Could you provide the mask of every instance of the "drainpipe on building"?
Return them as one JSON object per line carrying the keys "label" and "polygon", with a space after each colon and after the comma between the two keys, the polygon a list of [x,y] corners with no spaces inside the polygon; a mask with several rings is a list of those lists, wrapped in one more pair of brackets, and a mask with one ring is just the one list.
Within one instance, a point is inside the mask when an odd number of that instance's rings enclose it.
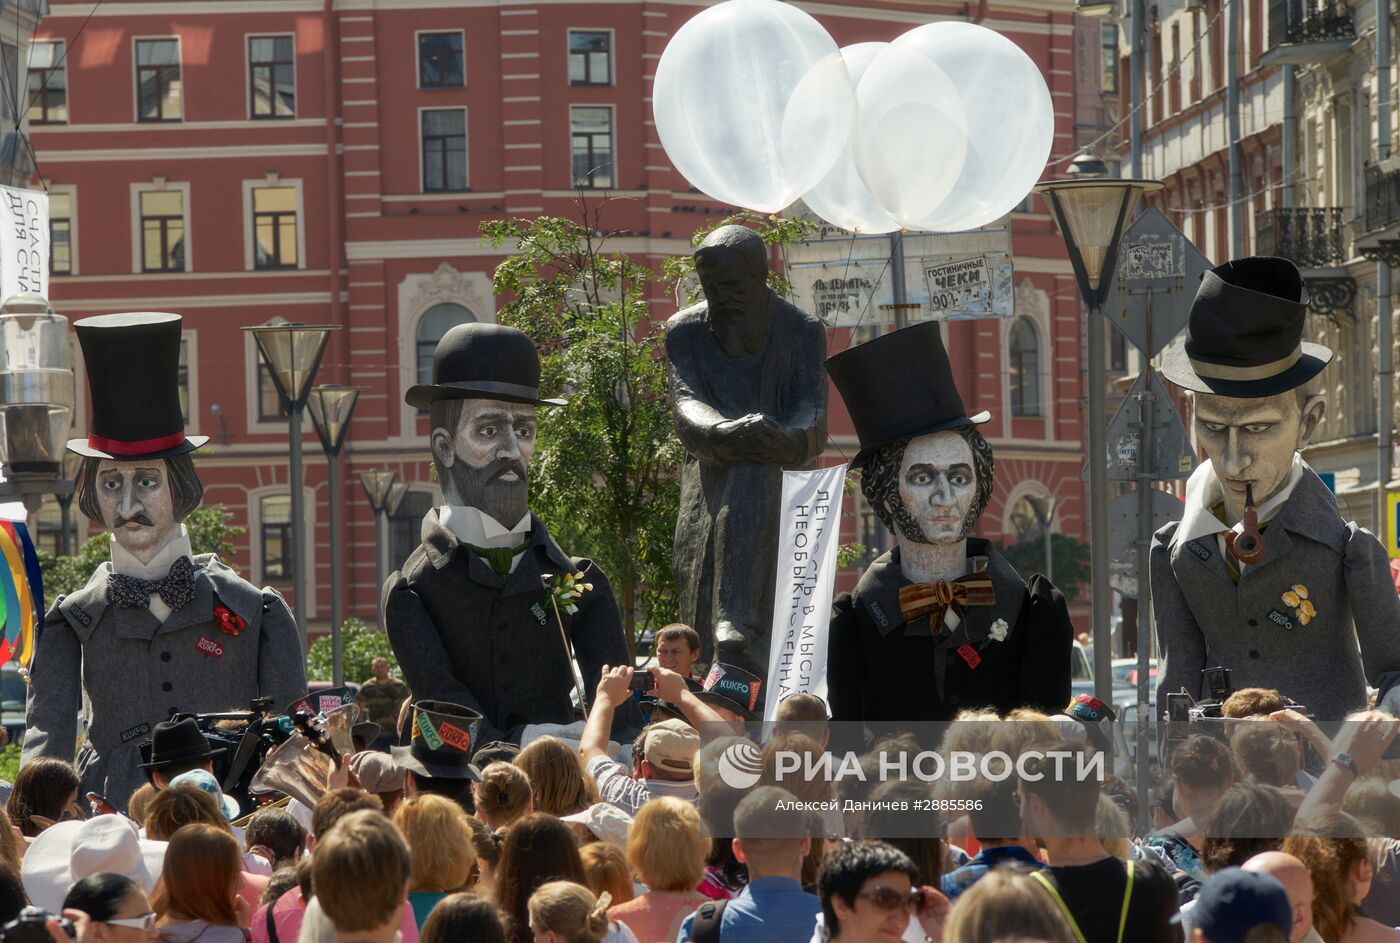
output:
{"label": "drainpipe on building", "polygon": [[1146,31],[1145,0],[1130,0],[1131,15],[1129,19],[1126,38],[1129,46],[1130,86],[1130,129],[1129,178],[1140,179],[1143,173],[1142,148],[1143,132],[1142,115],[1143,97],[1142,93],[1143,75],[1143,58],[1146,53],[1145,44]]}
{"label": "drainpipe on building", "polygon": [[[339,46],[334,0],[325,0],[323,10],[323,75],[326,121],[325,131],[326,153],[325,173],[327,192],[326,216],[330,297],[330,322],[342,326],[342,330],[332,332],[329,342],[331,354],[330,375],[325,382],[347,384],[351,382],[349,374],[351,333],[347,308],[341,297],[344,285],[341,269],[344,259],[342,176],[339,169],[338,141],[341,98],[336,65]],[[329,583],[331,594],[346,583],[342,572],[331,572]],[[342,475],[350,462],[328,462],[327,475]],[[329,509],[330,520],[343,520],[346,508]],[[343,487],[336,490],[342,498],[349,490]]]}
{"label": "drainpipe on building", "polygon": [[1240,145],[1240,74],[1239,51],[1242,28],[1242,2],[1236,1],[1229,3],[1225,37],[1227,90],[1226,95],[1226,112],[1228,141],[1230,254],[1232,258],[1243,257],[1244,211],[1242,177],[1243,161]]}
{"label": "drainpipe on building", "polygon": [[1296,127],[1295,106],[1296,84],[1296,66],[1285,64],[1282,68],[1283,98],[1282,154],[1283,181],[1281,181],[1280,204],[1283,209],[1291,209],[1294,205],[1294,188],[1293,179],[1296,173],[1296,150],[1295,143]]}
{"label": "drainpipe on building", "polygon": [[[1394,367],[1391,296],[1391,269],[1387,263],[1378,260],[1377,267],[1378,422],[1376,532],[1383,545],[1389,546],[1386,507],[1387,487],[1392,475],[1393,406],[1392,401]],[[1377,160],[1383,162],[1390,158],[1391,116],[1390,0],[1376,0],[1376,80]]]}

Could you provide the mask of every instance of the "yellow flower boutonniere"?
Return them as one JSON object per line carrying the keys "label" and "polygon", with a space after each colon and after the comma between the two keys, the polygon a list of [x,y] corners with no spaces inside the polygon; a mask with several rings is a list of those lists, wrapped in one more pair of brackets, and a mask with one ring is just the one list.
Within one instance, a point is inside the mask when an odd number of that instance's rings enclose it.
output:
{"label": "yellow flower boutonniere", "polygon": [[1295,616],[1301,625],[1306,625],[1318,614],[1314,605],[1309,599],[1310,592],[1304,584],[1294,584],[1289,591],[1282,592],[1281,599],[1285,605],[1293,608]]}
{"label": "yellow flower boutonniere", "polygon": [[594,590],[593,583],[584,581],[583,573],[566,573],[561,576],[555,578],[550,593],[553,603],[559,610],[572,615],[578,612],[576,601],[586,592]]}

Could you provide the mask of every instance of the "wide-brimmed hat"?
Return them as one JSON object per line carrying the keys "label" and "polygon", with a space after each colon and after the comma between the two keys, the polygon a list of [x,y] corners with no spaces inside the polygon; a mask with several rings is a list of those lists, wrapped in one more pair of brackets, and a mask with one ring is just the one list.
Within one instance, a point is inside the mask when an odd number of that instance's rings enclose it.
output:
{"label": "wide-brimmed hat", "polygon": [[125,461],[149,460],[184,454],[204,446],[208,436],[187,436],[179,394],[179,360],[182,318],[177,314],[144,312],[103,315],[79,320],[74,325],[81,348],[91,396],[91,413],[88,437],[69,440],[67,449],[84,457]]}
{"label": "wide-brimmed hat", "polygon": [[539,395],[540,365],[538,353],[528,335],[518,329],[495,324],[473,322],[452,327],[440,339],[434,351],[431,383],[412,386],[405,395],[406,403],[425,410],[435,401],[446,399],[490,399],[538,405],[566,405],[567,401],[560,399],[541,399]]}
{"label": "wide-brimmed hat", "polygon": [[52,914],[59,914],[69,888],[79,880],[97,873],[117,873],[130,878],[148,894],[152,892],[160,875],[167,842],[140,839],[135,822],[123,816],[108,813],[85,821],[63,821],[45,829],[32,843],[23,857],[21,877],[24,888],[32,904]]}
{"label": "wide-brimmed hat", "polygon": [[1265,398],[1301,387],[1322,372],[1334,354],[1326,346],[1302,341],[1310,299],[1304,280],[1292,262],[1282,258],[1250,257],[1229,261],[1205,273],[1192,305],[1186,335],[1165,352],[1160,372],[1170,381],[1190,391],[1240,398]]}
{"label": "wide-brimmed hat", "polygon": [[138,765],[145,769],[155,769],[187,763],[196,760],[208,759],[226,752],[223,748],[213,749],[193,718],[186,717],[180,720],[157,723],[149,742],[150,761]]}
{"label": "wide-brimmed hat", "polygon": [[598,802],[581,811],[561,817],[561,821],[582,824],[599,839],[626,850],[628,835],[633,822],[633,817],[619,807],[607,802]]}
{"label": "wide-brimmed hat", "polygon": [[704,690],[696,694],[697,698],[708,704],[725,708],[738,713],[750,720],[758,720],[763,700],[764,682],[762,678],[742,667],[717,662],[711,668],[704,682]]}
{"label": "wide-brimmed hat", "polygon": [[895,331],[831,356],[824,365],[844,402],[858,436],[860,450],[850,465],[856,469],[867,463],[877,448],[917,436],[983,424],[992,417],[986,410],[969,417],[956,386],[938,322],[929,321]]}
{"label": "wide-brimmed hat", "polygon": [[185,772],[171,779],[168,785],[172,787],[188,784],[208,794],[214,798],[226,820],[231,822],[239,817],[241,813],[238,801],[223,792],[213,774],[206,770],[197,769]]}
{"label": "wide-brimmed hat", "polygon": [[390,750],[397,765],[419,776],[430,778],[481,781],[480,771],[471,763],[472,749],[483,717],[479,713],[461,705],[443,701],[424,700],[412,704],[411,739],[408,747],[395,746]]}

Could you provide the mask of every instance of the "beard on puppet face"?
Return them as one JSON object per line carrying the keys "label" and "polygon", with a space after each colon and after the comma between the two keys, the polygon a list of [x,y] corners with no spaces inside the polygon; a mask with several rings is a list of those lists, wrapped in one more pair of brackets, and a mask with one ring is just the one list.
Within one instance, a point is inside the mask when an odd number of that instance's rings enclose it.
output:
{"label": "beard on puppet face", "polygon": [[[497,459],[483,466],[472,466],[459,453],[454,455],[454,461],[448,472],[459,498],[465,506],[477,508],[507,528],[515,527],[528,511],[528,481],[526,466],[517,459]],[[514,478],[504,477],[510,474],[514,472]]]}
{"label": "beard on puppet face", "polygon": [[911,542],[928,544],[939,543],[955,543],[967,539],[980,516],[983,510],[975,498],[973,504],[964,518],[955,538],[931,539],[925,532],[921,523],[906,505],[900,504],[901,513],[896,513],[894,523],[900,537]]}

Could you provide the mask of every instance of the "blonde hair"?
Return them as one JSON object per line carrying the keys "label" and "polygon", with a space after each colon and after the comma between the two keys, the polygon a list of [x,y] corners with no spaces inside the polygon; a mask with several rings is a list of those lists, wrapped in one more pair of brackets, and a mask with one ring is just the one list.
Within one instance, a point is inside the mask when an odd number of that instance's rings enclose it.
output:
{"label": "blonde hair", "polygon": [[129,818],[137,822],[144,823],[150,803],[154,798],[157,792],[156,788],[152,783],[147,782],[133,792],[128,801],[127,813]]}
{"label": "blonde hair", "polygon": [[628,860],[642,881],[652,890],[666,892],[681,892],[693,890],[703,876],[706,858],[711,844],[706,836],[699,813],[694,806],[674,797],[657,797],[642,805],[635,818],[628,835],[627,852]]}
{"label": "blonde hair", "polygon": [[577,753],[557,738],[545,736],[533,741],[518,754],[513,764],[525,773],[532,787],[534,811],[562,817],[601,801],[592,777],[588,776]]}
{"label": "blonde hair", "polygon": [[618,846],[606,841],[589,842],[580,848],[580,855],[583,865],[586,886],[597,896],[608,892],[614,904],[626,903],[635,897],[632,878],[632,870],[626,855]]}
{"label": "blonde hair", "polygon": [[493,829],[505,828],[530,810],[532,795],[532,782],[522,769],[506,761],[498,760],[487,765],[481,774],[481,781],[473,785],[477,815]]}
{"label": "blonde hair", "polygon": [[555,932],[567,943],[596,943],[606,937],[611,925],[606,911],[612,902],[611,897],[606,891],[598,897],[581,885],[566,881],[553,881],[542,885],[529,897],[528,908],[530,922],[541,929]]}
{"label": "blonde hair", "polygon": [[1024,871],[1004,865],[989,872],[961,894],[944,924],[943,939],[960,943],[991,943],[1012,939],[1031,939],[1052,943],[1074,943],[1074,935],[1061,912],[1048,894]]}
{"label": "blonde hair", "polygon": [[339,933],[368,931],[384,926],[397,914],[404,901],[404,889],[412,874],[410,851],[400,832],[381,811],[361,810],[347,814],[318,839],[312,860],[312,883],[316,900]]}
{"label": "blonde hair", "polygon": [[452,892],[465,885],[469,879],[476,861],[472,830],[465,811],[455,802],[442,796],[424,793],[407,798],[394,813],[393,822],[403,835],[410,851],[413,876],[412,891]]}

